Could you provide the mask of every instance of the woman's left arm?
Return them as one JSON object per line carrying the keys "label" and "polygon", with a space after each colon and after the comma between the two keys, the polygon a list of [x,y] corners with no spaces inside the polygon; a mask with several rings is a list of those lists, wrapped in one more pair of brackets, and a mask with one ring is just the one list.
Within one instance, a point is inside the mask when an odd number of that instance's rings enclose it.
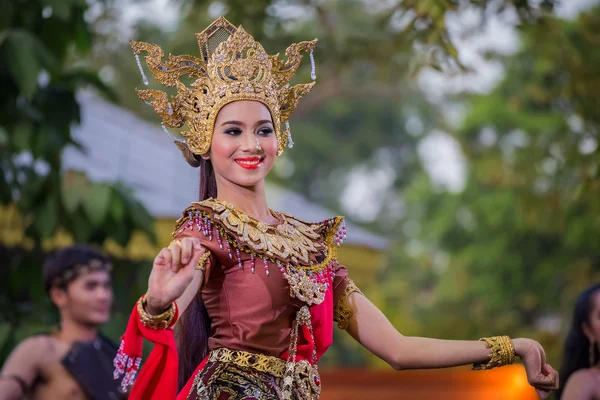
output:
{"label": "woman's left arm", "polygon": [[[469,341],[443,340],[419,337],[412,337],[404,336],[397,331],[381,311],[364,296],[358,292],[353,292],[348,297],[346,306],[352,310],[346,329],[351,336],[369,350],[397,370],[410,369],[440,368],[471,364],[486,364],[490,358],[490,350],[483,341]],[[515,354],[521,358],[526,369],[529,383],[534,386],[542,398],[546,398],[550,391],[558,388],[558,373],[547,364],[544,350],[539,343],[529,339],[512,339]]]}

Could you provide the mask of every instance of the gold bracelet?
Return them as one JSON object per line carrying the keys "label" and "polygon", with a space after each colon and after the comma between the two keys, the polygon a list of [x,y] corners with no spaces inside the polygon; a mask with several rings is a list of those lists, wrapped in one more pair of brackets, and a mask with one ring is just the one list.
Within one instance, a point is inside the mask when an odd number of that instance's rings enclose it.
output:
{"label": "gold bracelet", "polygon": [[198,270],[205,272],[206,268],[206,263],[209,258],[211,254],[211,252],[207,250],[202,254],[195,269]]}
{"label": "gold bracelet", "polygon": [[506,365],[513,364],[515,357],[515,351],[510,337],[506,336],[495,336],[497,337],[483,338],[478,340],[486,342],[486,348],[490,348],[489,360],[486,364],[476,363],[473,366],[472,370],[486,370]]}
{"label": "gold bracelet", "polygon": [[138,300],[137,307],[138,312],[140,316],[141,321],[144,326],[149,328],[159,330],[168,328],[172,323],[176,313],[176,308],[175,303],[171,303],[167,310],[162,313],[158,315],[152,315],[148,313],[145,309],[146,303],[146,296],[144,295]]}

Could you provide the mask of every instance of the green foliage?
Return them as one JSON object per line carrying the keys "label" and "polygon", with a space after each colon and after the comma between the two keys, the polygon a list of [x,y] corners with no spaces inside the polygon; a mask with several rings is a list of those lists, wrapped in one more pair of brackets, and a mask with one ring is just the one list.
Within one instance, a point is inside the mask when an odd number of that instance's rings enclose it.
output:
{"label": "green foliage", "polygon": [[[460,143],[470,165],[465,189],[457,194],[438,192],[424,174],[417,175],[403,192],[407,205],[406,221],[419,225],[418,233],[404,238],[392,259],[393,265],[407,265],[411,267],[390,268],[385,275],[385,281],[408,281],[407,292],[388,299],[386,309],[402,308],[419,322],[418,334],[458,338],[476,337],[504,332],[513,335],[534,335],[546,345],[553,364],[557,364],[562,350],[560,336],[566,330],[578,291],[600,278],[600,221],[599,182],[598,113],[591,109],[600,97],[595,71],[600,67],[596,38],[589,33],[600,29],[600,8],[595,8],[572,23],[549,18],[544,24],[523,29],[523,46],[518,54],[505,58],[506,77],[490,94],[462,97],[469,110],[462,126],[452,133]],[[561,318],[560,331],[539,329],[546,317]],[[425,293],[426,297],[416,303],[409,300]]]}
{"label": "green foliage", "polygon": [[[81,0],[61,1],[22,1],[18,8],[16,3],[2,4],[7,9],[0,37],[0,53],[5,61],[0,70],[0,78],[4,92],[1,100],[0,123],[4,138],[0,147],[0,198],[3,204],[16,204],[25,224],[23,228],[38,245],[61,229],[71,234],[76,241],[102,243],[112,235],[111,227],[118,227],[118,243],[126,244],[134,230],[142,230],[152,236],[152,229],[146,212],[142,210],[140,204],[121,188],[103,183],[89,183],[81,174],[77,179],[64,176],[61,163],[62,150],[69,145],[76,145],[71,136],[71,126],[80,120],[79,106],[75,97],[77,89],[90,84],[114,98],[114,94],[91,71],[81,67],[70,67],[70,58],[83,55],[90,49],[91,31],[83,16],[88,4]],[[115,218],[109,219],[109,205],[112,199],[113,204],[123,205]]]}
{"label": "green foliage", "polygon": [[[90,50],[92,43],[91,26],[84,17],[89,4],[84,0],[0,0],[0,85],[2,92],[0,99],[0,207],[16,207],[23,225],[4,228],[25,232],[27,239],[33,239],[33,249],[0,247],[2,258],[5,262],[0,272],[0,303],[3,311],[0,315],[0,361],[17,341],[30,334],[48,330],[49,326],[56,324],[56,317],[41,285],[42,243],[60,232],[69,234],[75,241],[101,245],[110,238],[125,247],[135,231],[141,231],[154,240],[152,218],[124,185],[89,181],[83,173],[63,170],[61,156],[67,146],[81,147],[71,137],[71,127],[80,122],[80,110],[76,95],[78,90],[90,86],[112,99],[116,96],[82,60]],[[132,276],[147,270],[132,269],[133,265],[120,261],[115,276],[116,285],[126,294],[122,286],[131,282]],[[127,312],[133,299],[127,299]],[[119,330],[125,324],[121,317]]]}
{"label": "green foliage", "polygon": [[[39,1],[3,2],[4,17],[0,39],[0,54],[5,62],[0,69],[0,80],[3,90],[0,108],[0,125],[2,129],[0,152],[0,199],[2,204],[16,204],[25,224],[23,228],[29,237],[34,239],[37,245],[60,230],[70,233],[76,241],[102,243],[112,235],[108,227],[119,226],[119,243],[126,244],[134,230],[141,230],[153,237],[147,214],[133,197],[120,187],[103,183],[90,183],[82,176],[69,182],[69,178],[62,169],[61,156],[63,149],[69,145],[78,146],[71,137],[71,126],[80,121],[80,111],[75,95],[77,90],[90,84],[104,93],[114,98],[114,93],[103,84],[93,72],[81,66],[71,67],[73,60],[86,54],[90,50],[91,34],[89,25],[84,18],[87,2],[79,0],[62,1],[46,0]],[[123,205],[117,219],[109,217],[109,205],[111,201]]]}
{"label": "green foliage", "polygon": [[[385,147],[397,165],[391,165],[396,169],[395,187],[401,188],[418,168],[415,147],[420,138],[407,135],[405,123],[412,114],[423,123],[422,132],[428,132],[435,126],[444,125],[440,118],[410,81],[425,66],[445,71],[462,69],[455,44],[450,40],[446,21],[452,13],[468,10],[477,12],[485,17],[508,8],[515,8],[523,26],[542,23],[553,8],[553,1],[535,2],[505,0],[500,2],[484,1],[396,1],[330,0],[317,2],[306,0],[258,0],[254,1],[232,0],[215,1],[203,0],[179,0],[184,14],[175,32],[165,32],[161,28],[144,23],[138,25],[134,39],[160,44],[168,53],[199,55],[195,34],[212,22],[211,10],[218,8],[233,23],[242,25],[257,38],[270,54],[282,53],[290,43],[319,37],[319,43],[315,53],[318,83],[310,94],[302,100],[291,121],[296,148],[284,155],[293,167],[293,173],[271,174],[274,179],[320,203],[339,209],[339,195],[346,181],[340,178],[362,161],[373,167],[380,160],[380,146]],[[123,105],[156,122],[154,112],[136,97],[131,82],[141,82],[130,48],[124,46],[116,51],[108,47],[95,57],[97,65],[111,65],[117,67],[113,85]],[[305,61],[296,77],[297,82],[309,82],[309,63]]]}

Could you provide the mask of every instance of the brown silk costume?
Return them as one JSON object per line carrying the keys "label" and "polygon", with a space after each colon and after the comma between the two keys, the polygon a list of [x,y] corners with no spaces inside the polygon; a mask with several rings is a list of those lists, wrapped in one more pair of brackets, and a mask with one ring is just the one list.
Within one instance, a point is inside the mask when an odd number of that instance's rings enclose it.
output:
{"label": "brown silk costume", "polygon": [[[314,224],[303,221],[284,213],[272,213],[280,222],[275,225],[264,225],[228,204],[217,200],[210,199],[196,203],[184,211],[183,216],[177,223],[173,236],[177,241],[187,237],[199,238],[202,244],[211,254],[206,264],[204,281],[201,285],[202,297],[210,319],[212,333],[209,339],[209,350],[213,351],[222,348],[279,357],[289,348],[293,323],[300,308],[308,304],[318,303],[323,297],[319,288],[320,282],[326,282],[326,274],[331,273],[333,293],[333,318],[344,328],[352,313],[346,302],[349,294],[358,290],[349,278],[347,270],[335,260],[336,248],[345,237],[345,228],[340,217]],[[253,368],[225,366],[209,362],[201,377],[196,377],[198,381],[204,380],[207,392],[214,388],[216,382],[234,374],[239,381],[244,373],[250,374],[243,379],[256,378]],[[279,387],[279,376],[263,378]],[[219,373],[219,379],[214,378],[213,373]],[[327,238],[336,238],[328,243]],[[309,271],[303,267],[305,262]],[[188,399],[202,398],[193,396]]]}

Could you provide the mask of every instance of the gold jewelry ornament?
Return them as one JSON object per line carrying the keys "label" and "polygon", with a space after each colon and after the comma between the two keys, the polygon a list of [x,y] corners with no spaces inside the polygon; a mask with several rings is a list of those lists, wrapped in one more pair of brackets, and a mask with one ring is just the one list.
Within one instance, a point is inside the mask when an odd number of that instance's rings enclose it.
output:
{"label": "gold jewelry ornament", "polygon": [[345,277],[348,283],[342,295],[334,306],[334,321],[338,322],[338,327],[344,330],[348,328],[350,320],[353,315],[353,311],[351,307],[348,303],[348,298],[350,294],[356,292],[362,295],[363,294],[353,281],[351,278]]}
{"label": "gold jewelry ornament", "polygon": [[148,313],[145,309],[146,303],[146,296],[144,295],[138,300],[137,305],[137,310],[140,316],[141,321],[144,326],[153,329],[159,330],[168,328],[172,323],[176,313],[176,308],[175,303],[171,303],[167,310],[162,313],[158,315],[152,315]]}
{"label": "gold jewelry ornament", "polygon": [[[241,27],[236,27],[221,16],[196,37],[200,48],[201,58],[188,55],[172,56],[163,62],[164,52],[158,45],[134,41],[130,42],[143,76],[143,70],[139,61],[139,54],[146,51],[145,62],[156,80],[167,87],[177,87],[177,94],[169,99],[168,93],[158,90],[137,90],[138,96],[153,107],[165,126],[180,128],[187,124],[188,130],[181,132],[184,140],[174,138],[180,148],[187,146],[193,154],[204,155],[209,151],[216,117],[221,108],[231,102],[241,100],[259,101],[269,109],[278,143],[278,154],[282,153],[287,145],[292,144],[287,122],[292,112],[296,109],[299,99],[311,90],[315,82],[313,51],[317,43],[316,39],[290,45],[286,51],[287,61],[281,61],[278,54],[269,56],[261,45]],[[302,61],[301,51],[311,51],[312,83],[290,86],[290,82]],[[180,79],[185,75],[195,81],[188,87]],[[281,124],[286,124],[285,132],[281,131]]]}
{"label": "gold jewelry ornament", "polygon": [[206,251],[206,252],[202,254],[195,269],[200,271],[205,272],[206,268],[206,263],[209,258],[211,254],[211,252],[207,250]]}
{"label": "gold jewelry ornament", "polygon": [[181,246],[181,242],[178,240],[174,240],[169,244],[168,249],[171,249],[174,245],[178,245]]}
{"label": "gold jewelry ornament", "polygon": [[319,400],[321,389],[321,382],[318,370],[317,361],[317,355],[314,346],[313,347],[311,360],[297,360],[297,347],[299,339],[299,330],[303,331],[303,327],[307,328],[310,336],[310,340],[314,343],[314,337],[310,312],[307,306],[303,306],[296,314],[296,318],[292,324],[292,329],[290,333],[290,344],[288,350],[288,356],[286,364],[286,370],[283,377],[283,383],[281,389],[281,396],[283,400],[292,400],[294,391],[301,400]]}
{"label": "gold jewelry ornament", "polygon": [[489,361],[485,364],[474,364],[472,370],[486,370],[502,366],[511,364],[514,362],[515,354],[514,348],[510,337],[506,336],[495,336],[497,337],[483,338],[478,340],[486,342],[486,347],[491,349],[489,356]]}

